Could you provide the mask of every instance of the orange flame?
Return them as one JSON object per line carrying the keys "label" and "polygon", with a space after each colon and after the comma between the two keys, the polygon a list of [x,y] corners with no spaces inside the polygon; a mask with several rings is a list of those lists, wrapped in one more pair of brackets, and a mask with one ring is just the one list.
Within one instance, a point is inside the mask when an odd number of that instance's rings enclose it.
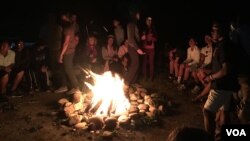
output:
{"label": "orange flame", "polygon": [[102,75],[94,74],[96,73],[90,72],[90,73],[94,80],[94,86],[89,83],[85,82],[86,85],[92,90],[93,94],[92,100],[91,104],[92,108],[99,104],[98,108],[95,113],[95,115],[100,116],[116,116],[124,114],[126,114],[130,106],[129,100],[126,97],[123,89],[125,84],[124,83],[122,79],[116,74],[113,76],[111,72],[109,71],[107,72],[106,72]]}

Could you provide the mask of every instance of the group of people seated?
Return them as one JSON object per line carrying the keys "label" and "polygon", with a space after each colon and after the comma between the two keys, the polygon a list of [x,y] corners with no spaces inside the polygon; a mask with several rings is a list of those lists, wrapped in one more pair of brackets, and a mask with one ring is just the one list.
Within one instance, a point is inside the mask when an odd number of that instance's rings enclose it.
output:
{"label": "group of people seated", "polygon": [[[196,84],[192,90],[194,94],[199,92],[202,86],[207,87],[209,87],[209,83],[205,82],[204,78],[207,75],[211,72],[211,65],[213,49],[212,44],[213,46],[213,40],[211,36],[212,35],[205,35],[204,38],[205,46],[200,49],[197,45],[198,44],[195,38],[190,38],[188,42],[189,47],[186,51],[186,59],[183,49],[181,48],[174,48],[170,50],[168,54],[169,56],[169,76],[168,78],[178,85],[178,89],[181,90],[186,90],[188,85],[188,81],[190,80],[190,75],[191,75]],[[202,91],[200,95],[193,99],[194,101],[199,100],[203,96],[208,93],[207,89],[206,91]]]}
{"label": "group of people seated", "polygon": [[202,100],[203,108],[204,123],[205,131],[217,140],[221,140],[221,128],[224,124],[228,124],[232,122],[231,117],[231,113],[237,113],[238,123],[249,124],[249,118],[250,112],[249,107],[250,101],[249,96],[250,92],[249,85],[249,67],[246,67],[249,62],[240,62],[243,60],[249,61],[249,59],[244,58],[246,52],[241,52],[241,47],[239,43],[237,44],[233,42],[228,36],[229,35],[225,27],[216,22],[212,24],[211,35],[205,35],[204,38],[205,46],[200,49],[195,38],[190,38],[188,44],[189,46],[186,51],[187,56],[181,48],[174,48],[168,52],[169,60],[169,80],[177,85],[178,90],[191,90],[194,96],[191,101],[196,102]]}

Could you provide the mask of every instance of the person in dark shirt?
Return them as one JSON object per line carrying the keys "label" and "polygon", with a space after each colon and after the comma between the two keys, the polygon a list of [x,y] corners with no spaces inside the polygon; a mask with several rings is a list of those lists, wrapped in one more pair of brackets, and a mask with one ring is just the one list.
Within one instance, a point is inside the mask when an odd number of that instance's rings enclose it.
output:
{"label": "person in dark shirt", "polygon": [[13,50],[15,50],[16,57],[15,55],[15,64],[10,75],[10,80],[12,80],[11,84],[12,84],[10,92],[11,95],[15,95],[18,93],[15,93],[21,81],[23,80],[24,74],[27,70],[29,66],[30,62],[29,56],[30,58],[29,50],[24,46],[24,42],[23,40],[19,40],[17,43],[17,47]]}
{"label": "person in dark shirt", "polygon": [[[237,76],[234,70],[235,59],[232,56],[233,49],[229,41],[225,38],[223,30],[219,29],[212,32],[212,37],[215,42],[212,60],[211,66],[212,68],[212,73],[206,77],[204,81],[208,83],[211,82],[211,87],[209,95],[204,105],[203,113],[204,119],[205,130],[218,139],[220,138],[220,130],[222,125],[229,122],[229,116],[230,104],[233,93],[238,90]],[[220,120],[215,121],[215,117]]]}
{"label": "person in dark shirt", "polygon": [[48,50],[46,44],[43,42],[39,42],[41,43],[38,43],[33,53],[31,67],[32,73],[34,73],[32,81],[32,83],[35,87],[41,91],[49,91],[49,83],[48,66]]}

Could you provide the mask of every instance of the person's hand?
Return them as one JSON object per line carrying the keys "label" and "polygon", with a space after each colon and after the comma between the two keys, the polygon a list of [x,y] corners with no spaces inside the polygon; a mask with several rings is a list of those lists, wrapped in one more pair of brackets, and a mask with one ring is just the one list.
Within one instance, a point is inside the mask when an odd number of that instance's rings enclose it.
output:
{"label": "person's hand", "polygon": [[90,54],[89,57],[92,58],[94,57],[94,54]]}
{"label": "person's hand", "polygon": [[204,78],[204,82],[207,83],[211,82],[212,80],[211,81],[211,76],[209,76],[211,75],[207,76]]}
{"label": "person's hand", "polygon": [[91,58],[91,63],[96,63],[97,59],[98,58],[93,58],[92,60]]}
{"label": "person's hand", "polygon": [[58,61],[58,63],[63,63],[63,57],[64,56],[60,55]]}
{"label": "person's hand", "polygon": [[47,71],[47,67],[43,65],[41,68],[41,72],[46,72]]}
{"label": "person's hand", "polygon": [[4,70],[6,72],[11,72],[12,69],[9,67],[5,67]]}
{"label": "person's hand", "polygon": [[144,35],[146,34],[142,35],[141,40],[146,40],[146,35]]}
{"label": "person's hand", "polygon": [[143,52],[140,48],[139,50],[138,48],[137,53],[141,55],[145,55],[147,53]]}

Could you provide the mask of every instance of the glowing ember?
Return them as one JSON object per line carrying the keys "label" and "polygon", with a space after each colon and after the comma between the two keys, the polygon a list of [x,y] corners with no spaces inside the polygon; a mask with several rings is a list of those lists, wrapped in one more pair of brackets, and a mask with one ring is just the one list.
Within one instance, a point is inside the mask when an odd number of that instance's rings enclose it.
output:
{"label": "glowing ember", "polygon": [[128,109],[130,108],[130,104],[128,99],[126,97],[124,91],[124,83],[122,79],[117,75],[115,73],[114,77],[110,71],[109,71],[107,72],[106,72],[102,75],[94,74],[96,73],[90,72],[90,73],[94,80],[94,85],[91,84],[86,82],[84,83],[92,90],[93,94],[93,95],[91,103],[91,109],[93,109],[97,108],[97,110],[95,110],[95,115],[100,116],[116,116],[120,115],[127,114]]}

